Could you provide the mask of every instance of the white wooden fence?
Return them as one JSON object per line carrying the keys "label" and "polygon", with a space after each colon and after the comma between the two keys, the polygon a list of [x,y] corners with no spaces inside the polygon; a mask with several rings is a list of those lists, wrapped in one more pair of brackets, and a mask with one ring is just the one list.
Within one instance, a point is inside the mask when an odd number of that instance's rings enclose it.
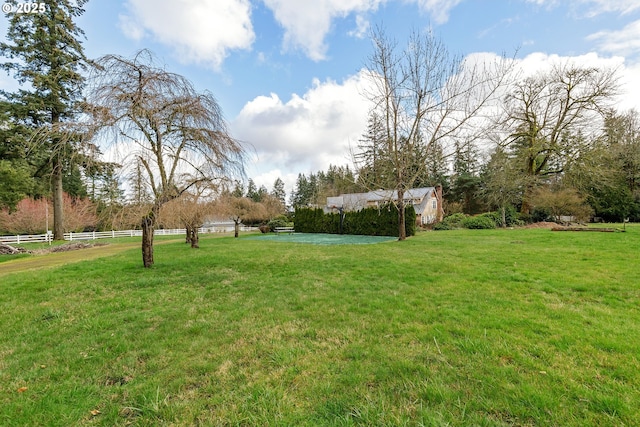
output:
{"label": "white wooden fence", "polygon": [[[72,233],[64,233],[64,239],[68,241],[87,240],[93,240],[107,238],[142,236],[142,230],[122,230],[120,231],[92,232]],[[0,236],[0,244],[17,244],[43,242],[51,242],[53,236],[51,232],[46,234],[30,235],[20,235]],[[199,233],[203,234],[210,233],[234,232],[234,226],[227,224],[221,224],[198,228]],[[167,235],[186,235],[186,229],[156,229],[154,235],[158,236]],[[249,227],[241,225],[239,231],[254,231],[258,229],[254,227]]]}

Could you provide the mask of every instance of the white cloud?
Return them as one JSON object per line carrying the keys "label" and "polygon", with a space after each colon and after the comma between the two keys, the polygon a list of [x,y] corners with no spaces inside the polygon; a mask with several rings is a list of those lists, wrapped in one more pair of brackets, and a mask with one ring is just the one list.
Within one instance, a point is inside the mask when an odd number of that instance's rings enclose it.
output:
{"label": "white cloud", "polygon": [[283,101],[275,94],[257,97],[246,104],[232,124],[233,134],[240,139],[251,143],[256,149],[258,168],[263,171],[278,168],[298,171],[304,173],[326,170],[330,164],[343,165],[350,162],[349,150],[359,139],[366,128],[369,103],[362,94],[366,79],[363,71],[341,83],[315,80],[311,89],[301,96],[294,93],[288,101]]}
{"label": "white cloud", "polygon": [[558,3],[558,0],[525,0],[529,3],[533,3],[539,6],[545,6],[549,8],[555,7]]}
{"label": "white cloud", "polygon": [[287,49],[301,49],[311,60],[318,61],[326,59],[327,46],[325,42],[326,35],[330,32],[333,18],[345,18],[352,13],[356,13],[357,25],[359,29],[366,24],[362,14],[366,12],[376,10],[380,4],[387,0],[319,0],[311,1],[289,0],[263,0],[267,7],[271,9],[277,22],[284,28],[283,48]]}
{"label": "white cloud", "polygon": [[433,20],[437,24],[443,24],[447,22],[449,18],[450,11],[457,5],[463,1],[461,0],[411,0],[419,5],[421,9],[428,13]]}
{"label": "white cloud", "polygon": [[635,64],[633,65],[623,66],[620,71],[621,77],[620,82],[623,93],[617,106],[620,111],[624,111],[634,109],[640,112],[640,79],[637,78],[640,76],[640,64]]}
{"label": "white cloud", "polygon": [[605,68],[618,68],[623,67],[624,58],[620,57],[602,57],[595,53],[589,53],[577,56],[562,56],[555,54],[550,55],[545,53],[537,52],[527,55],[525,58],[517,60],[518,67],[524,76],[530,76],[542,71],[550,69],[551,65],[562,63],[571,63],[579,66]]}
{"label": "white cloud", "polygon": [[135,41],[140,41],[144,37],[145,33],[144,28],[134,19],[130,16],[121,14],[119,17],[119,27],[127,38],[131,39]]}
{"label": "white cloud", "polygon": [[[302,50],[311,60],[318,61],[326,59],[328,47],[325,41],[327,34],[331,31],[332,21],[337,18],[345,18],[353,14],[355,15],[355,29],[348,32],[349,36],[364,37],[369,27],[369,23],[366,17],[367,13],[377,10],[379,6],[391,0],[318,0],[312,1],[290,0],[263,0],[267,7],[272,10],[276,21],[284,28],[283,46],[285,50]],[[451,10],[464,0],[401,0],[407,3],[417,4],[420,9],[429,15],[435,24],[442,24],[448,21]]]}
{"label": "white cloud", "polygon": [[356,28],[348,33],[350,36],[358,38],[364,38],[367,34],[370,28],[370,24],[368,20],[361,15],[356,15]]}
{"label": "white cloud", "polygon": [[561,2],[558,0],[527,0],[527,2],[535,4],[539,6],[545,6],[550,9],[555,7],[561,4],[569,6],[575,15],[589,17],[591,18],[604,13],[613,13],[628,14],[640,8],[640,2],[637,0],[565,0]]}
{"label": "white cloud", "polygon": [[604,13],[615,13],[628,14],[640,8],[640,2],[637,0],[579,0],[574,2],[576,10],[586,10],[586,16],[591,17]]}
{"label": "white cloud", "polygon": [[640,19],[625,26],[622,30],[616,31],[600,31],[588,36],[587,40],[596,41],[600,50],[610,53],[620,55],[629,55],[640,54]]}
{"label": "white cloud", "polygon": [[186,63],[204,63],[215,69],[219,68],[231,49],[250,49],[255,37],[251,21],[251,5],[249,0],[203,0],[196,2],[176,0],[127,0],[126,4],[129,14],[120,16],[120,28],[126,36],[135,40],[139,40],[149,35],[161,43],[171,47],[180,60]]}
{"label": "white cloud", "polygon": [[616,69],[618,74],[620,87],[620,94],[614,101],[615,107],[620,111],[625,111],[630,109],[634,109],[640,112],[640,80],[637,78],[640,74],[640,64],[627,64],[624,58],[619,56],[609,57],[604,57],[592,52],[584,55],[570,57],[555,55],[550,55],[538,52],[529,55],[522,59],[517,60],[517,64],[522,76],[529,76],[541,71],[547,70],[554,64],[568,62],[581,66],[592,67]]}

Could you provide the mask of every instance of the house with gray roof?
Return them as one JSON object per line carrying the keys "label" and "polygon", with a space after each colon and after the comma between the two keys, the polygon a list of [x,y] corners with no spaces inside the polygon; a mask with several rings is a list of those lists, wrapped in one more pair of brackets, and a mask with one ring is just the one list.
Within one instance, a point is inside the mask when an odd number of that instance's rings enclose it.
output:
{"label": "house with gray roof", "polygon": [[[441,221],[443,217],[442,198],[442,186],[432,187],[414,188],[407,190],[404,194],[404,200],[405,204],[412,203],[416,213],[416,220],[418,225],[423,225],[435,223]],[[357,211],[369,207],[379,207],[397,200],[397,190],[376,190],[365,193],[358,193],[342,194],[338,196],[327,198],[327,203],[323,210],[326,212],[335,212],[336,210],[351,211]]]}

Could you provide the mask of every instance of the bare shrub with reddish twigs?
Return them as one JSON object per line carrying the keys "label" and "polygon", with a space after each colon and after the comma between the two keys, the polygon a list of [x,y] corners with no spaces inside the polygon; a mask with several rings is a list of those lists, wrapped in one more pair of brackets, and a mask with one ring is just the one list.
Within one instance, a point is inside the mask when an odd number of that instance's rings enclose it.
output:
{"label": "bare shrub with reddish twigs", "polygon": [[[47,225],[50,229],[53,224],[53,208],[51,202],[45,199],[39,199],[25,198],[18,203],[14,212],[10,213],[6,209],[0,211],[0,232],[11,234],[38,234],[47,232]],[[98,223],[98,217],[96,211],[96,205],[88,199],[73,198],[65,193],[63,197],[63,208],[65,213],[64,226],[64,232],[77,232],[95,228]]]}

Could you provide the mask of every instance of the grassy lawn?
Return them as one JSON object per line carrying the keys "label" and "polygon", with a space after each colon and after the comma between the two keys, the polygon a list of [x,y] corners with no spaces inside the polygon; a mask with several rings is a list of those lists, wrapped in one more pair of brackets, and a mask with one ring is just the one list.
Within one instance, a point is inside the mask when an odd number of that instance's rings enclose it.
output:
{"label": "grassy lawn", "polygon": [[364,245],[320,246],[265,240],[201,237],[201,249],[193,250],[181,242],[169,242],[155,248],[155,268],[143,270],[138,247],[107,257],[31,272],[0,276],[0,426],[166,425],[328,426],[443,426],[625,426],[640,425],[640,269],[638,265],[640,227],[627,225],[627,233],[552,232],[547,230],[465,230],[422,233],[408,241]]}

